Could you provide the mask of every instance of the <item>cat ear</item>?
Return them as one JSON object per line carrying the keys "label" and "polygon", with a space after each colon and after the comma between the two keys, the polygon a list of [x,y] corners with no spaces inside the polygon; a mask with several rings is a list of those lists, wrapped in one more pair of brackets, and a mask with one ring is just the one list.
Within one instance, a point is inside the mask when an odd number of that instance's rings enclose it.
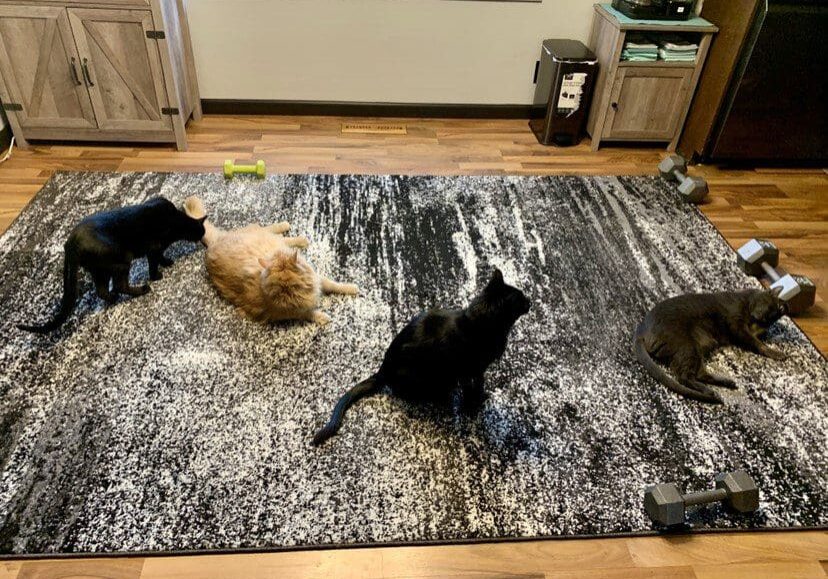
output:
{"label": "cat ear", "polygon": [[782,286],[771,287],[770,291],[773,296],[777,298],[782,294],[783,288]]}
{"label": "cat ear", "polygon": [[489,285],[504,285],[504,280],[502,272],[499,268],[495,268]]}
{"label": "cat ear", "polygon": [[272,264],[263,258],[258,258],[259,263],[263,269],[268,269],[270,266]]}
{"label": "cat ear", "polygon": [[295,265],[298,262],[299,252],[298,250],[295,250],[292,254],[290,258],[291,263]]}
{"label": "cat ear", "polygon": [[198,222],[202,224],[206,221],[207,217],[206,215],[198,219]]}

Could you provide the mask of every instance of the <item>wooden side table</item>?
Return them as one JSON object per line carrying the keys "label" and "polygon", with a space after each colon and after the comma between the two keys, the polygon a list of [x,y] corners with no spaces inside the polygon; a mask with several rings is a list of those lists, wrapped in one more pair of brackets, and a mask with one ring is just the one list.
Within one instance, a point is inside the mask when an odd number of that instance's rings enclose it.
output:
{"label": "wooden side table", "polygon": [[[716,26],[698,17],[687,21],[668,21],[660,22],[631,20],[617,12],[608,5],[596,4],[592,32],[589,46],[598,58],[600,67],[594,96],[586,129],[592,138],[592,151],[598,150],[603,141],[669,142],[668,151],[675,150],[713,35],[719,30]],[[642,32],[654,39],[663,34],[679,35],[696,41],[700,45],[694,62],[655,61],[651,62],[621,61],[621,55],[628,32]]]}

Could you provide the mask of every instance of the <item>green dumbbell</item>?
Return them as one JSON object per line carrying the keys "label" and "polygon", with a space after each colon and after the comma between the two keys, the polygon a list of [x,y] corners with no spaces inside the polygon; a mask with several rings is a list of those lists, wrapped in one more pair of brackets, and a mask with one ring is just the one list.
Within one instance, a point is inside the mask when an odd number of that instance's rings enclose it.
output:
{"label": "green dumbbell", "polygon": [[255,165],[236,165],[233,160],[226,160],[224,164],[224,177],[231,180],[235,174],[255,174],[257,178],[264,179],[266,175],[265,161],[259,159]]}

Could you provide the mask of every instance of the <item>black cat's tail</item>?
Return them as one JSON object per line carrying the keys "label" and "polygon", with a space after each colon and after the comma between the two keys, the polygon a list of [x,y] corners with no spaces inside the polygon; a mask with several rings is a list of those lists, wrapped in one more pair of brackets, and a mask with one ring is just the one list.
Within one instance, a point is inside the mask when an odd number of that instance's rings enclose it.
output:
{"label": "black cat's tail", "polygon": [[318,431],[314,437],[312,443],[314,446],[318,446],[336,434],[340,428],[345,412],[352,404],[365,397],[373,395],[379,392],[383,385],[379,373],[374,375],[358,383],[342,396],[336,405],[327,424]]}
{"label": "black cat's tail", "polygon": [[699,401],[711,403],[720,403],[720,400],[688,387],[681,384],[672,376],[668,373],[652,359],[644,344],[643,327],[639,326],[636,331],[634,338],[634,349],[636,356],[639,361],[646,369],[651,376],[660,383],[676,393]]}
{"label": "black cat's tail", "polygon": [[64,261],[63,278],[64,285],[62,298],[59,310],[53,319],[41,325],[30,325],[18,324],[16,328],[26,331],[43,334],[52,332],[65,322],[71,313],[77,299],[77,289],[78,283],[79,263],[77,257],[69,244],[67,244]]}

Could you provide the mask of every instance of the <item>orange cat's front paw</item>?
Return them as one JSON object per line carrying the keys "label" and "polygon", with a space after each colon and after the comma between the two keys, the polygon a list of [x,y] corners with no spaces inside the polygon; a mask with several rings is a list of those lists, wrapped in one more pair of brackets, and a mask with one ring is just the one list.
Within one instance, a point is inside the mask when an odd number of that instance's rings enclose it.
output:
{"label": "orange cat's front paw", "polygon": [[325,313],[320,310],[315,310],[312,317],[314,322],[321,326],[324,326],[331,322],[331,318]]}
{"label": "orange cat's front paw", "polygon": [[347,295],[351,295],[356,296],[359,292],[358,288],[355,284],[349,283],[341,284],[341,293]]}
{"label": "orange cat's front paw", "polygon": [[289,222],[283,221],[285,222],[280,222],[272,225],[268,227],[270,231],[277,234],[281,234],[287,232],[291,227]]}

